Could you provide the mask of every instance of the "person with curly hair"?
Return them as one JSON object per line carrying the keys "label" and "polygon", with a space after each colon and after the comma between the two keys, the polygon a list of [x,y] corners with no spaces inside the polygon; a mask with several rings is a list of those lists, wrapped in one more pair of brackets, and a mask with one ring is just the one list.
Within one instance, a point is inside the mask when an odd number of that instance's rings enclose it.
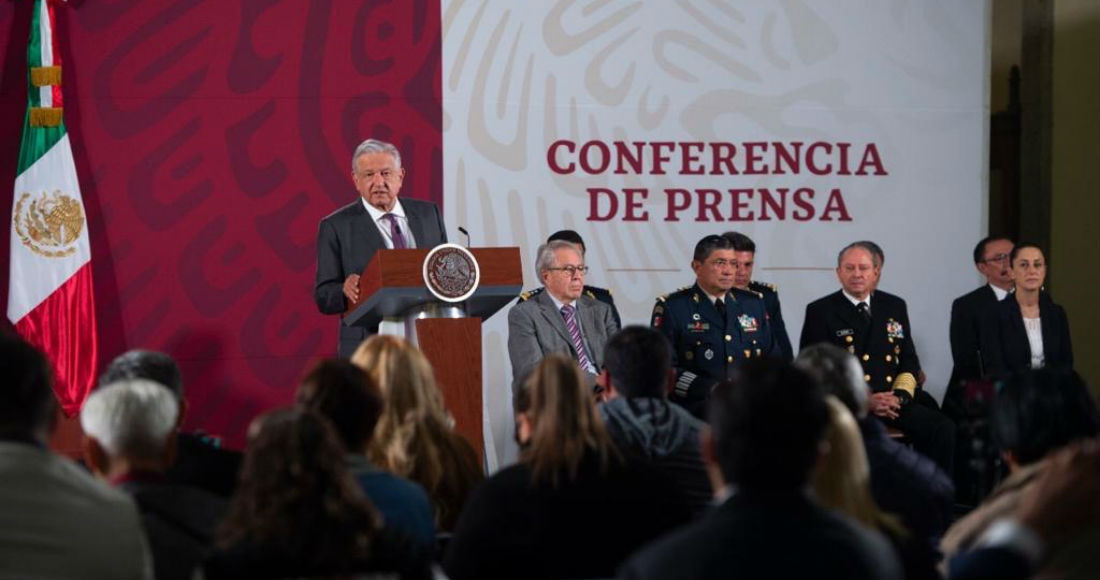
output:
{"label": "person with curly hair", "polygon": [[257,418],[252,425],[240,480],[227,516],[217,533],[215,550],[204,566],[206,578],[267,578],[348,576],[368,572],[386,572],[405,578],[430,578],[429,557],[405,536],[394,535],[382,528],[380,516],[352,478],[345,465],[343,451],[329,422],[313,411],[297,408],[270,412]]}

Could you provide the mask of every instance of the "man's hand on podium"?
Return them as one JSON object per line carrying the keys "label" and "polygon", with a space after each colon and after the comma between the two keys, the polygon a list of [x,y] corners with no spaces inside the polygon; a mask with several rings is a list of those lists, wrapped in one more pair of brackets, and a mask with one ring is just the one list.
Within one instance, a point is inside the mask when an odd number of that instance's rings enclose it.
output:
{"label": "man's hand on podium", "polygon": [[352,274],[346,278],[343,287],[343,293],[351,303],[358,302],[359,296],[359,283],[360,275],[356,274]]}

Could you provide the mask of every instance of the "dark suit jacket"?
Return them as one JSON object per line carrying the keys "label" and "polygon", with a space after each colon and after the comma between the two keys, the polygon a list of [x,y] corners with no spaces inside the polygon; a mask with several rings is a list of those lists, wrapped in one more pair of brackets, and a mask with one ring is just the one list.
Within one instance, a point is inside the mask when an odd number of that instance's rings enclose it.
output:
{"label": "dark suit jacket", "polygon": [[[362,199],[357,198],[353,202],[322,219],[319,226],[317,246],[317,266],[314,293],[314,298],[320,312],[324,314],[342,314],[347,307],[343,290],[344,281],[350,274],[361,274],[377,250],[387,247],[382,236],[363,204]],[[410,229],[419,248],[430,248],[448,240],[440,211],[433,203],[401,197],[400,202],[404,208]],[[364,338],[378,330],[375,328],[349,327],[339,322],[339,353],[341,357],[349,357]]]}
{"label": "dark suit jacket", "polygon": [[739,492],[698,522],[662,538],[644,548],[628,560],[620,570],[619,577],[629,579],[780,578],[900,578],[902,573],[893,550],[885,538],[821,507],[801,492],[758,494]]}
{"label": "dark suit jacket", "polygon": [[128,481],[118,486],[133,497],[142,517],[143,527],[150,544],[156,578],[167,580],[190,580],[207,555],[212,545],[215,529],[227,511],[228,505],[226,500],[200,489],[151,478]]}
{"label": "dark suit jacket", "polygon": [[953,361],[953,368],[944,399],[943,410],[954,418],[963,417],[963,401],[965,382],[982,378],[986,363],[984,355],[980,355],[981,347],[980,337],[983,320],[996,305],[998,301],[992,288],[986,284],[956,299],[952,302],[950,325],[950,342]]}
{"label": "dark suit jacket", "polygon": [[876,289],[870,300],[871,324],[866,328],[854,305],[839,291],[812,302],[807,307],[800,342],[800,349],[816,343],[827,342],[845,348],[857,356],[863,366],[866,381],[875,392],[893,390],[893,382],[901,373],[911,373],[915,380],[920,371],[920,363],[916,353],[905,301],[899,297]]}
{"label": "dark suit jacket", "polygon": [[180,433],[177,438],[177,450],[175,463],[166,473],[167,478],[174,483],[201,488],[224,498],[233,496],[243,459],[241,452],[220,447],[213,443],[207,435],[196,433]]}
{"label": "dark suit jacket", "polygon": [[[566,354],[576,360],[578,356],[562,316],[548,292],[544,291],[514,305],[508,315],[509,330],[508,339],[508,350],[513,372],[513,389],[521,383],[544,356],[551,353]],[[597,370],[602,366],[604,349],[609,338],[619,330],[609,306],[602,302],[588,297],[582,294],[576,303],[576,318],[580,325],[588,356]]]}
{"label": "dark suit jacket", "polygon": [[[1030,369],[1031,361],[1031,350],[1024,325],[1022,313],[1014,294],[1010,294],[994,308],[986,319],[981,335],[982,351],[987,360],[986,374],[995,378],[1001,378]],[[1065,311],[1044,292],[1040,294],[1039,304],[1045,366],[1055,368],[1073,368],[1073,357],[1069,326]]]}

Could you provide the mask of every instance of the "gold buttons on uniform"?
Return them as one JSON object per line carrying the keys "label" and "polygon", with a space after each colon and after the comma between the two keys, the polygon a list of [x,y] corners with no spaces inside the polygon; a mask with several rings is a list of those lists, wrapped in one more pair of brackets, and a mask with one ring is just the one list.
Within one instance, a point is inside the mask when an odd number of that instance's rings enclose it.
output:
{"label": "gold buttons on uniform", "polygon": [[863,362],[864,361],[868,361],[870,357],[869,356],[868,354],[864,354],[862,357]]}
{"label": "gold buttons on uniform", "polygon": [[871,378],[872,377],[868,374],[865,374],[864,377],[864,381],[866,382],[870,382]]}
{"label": "gold buttons on uniform", "polygon": [[731,355],[727,357],[727,363],[733,363],[734,359],[735,358]]}
{"label": "gold buttons on uniform", "polygon": [[885,358],[885,359],[887,362],[891,362],[892,360],[892,356],[888,354],[887,354]]}
{"label": "gold buttons on uniform", "polygon": [[685,359],[688,360],[693,360],[693,352],[685,352],[684,355]]}
{"label": "gold buttons on uniform", "polygon": [[895,346],[894,350],[895,354],[900,354],[900,348],[899,346]]}
{"label": "gold buttons on uniform", "polygon": [[888,339],[889,344],[890,343],[894,343],[894,338],[890,337]]}
{"label": "gold buttons on uniform", "polygon": [[729,334],[725,335],[725,340],[728,342],[730,342],[732,339],[731,335],[727,335]]}
{"label": "gold buttons on uniform", "polygon": [[891,376],[887,376],[886,378],[886,382],[889,383],[891,383],[893,379],[893,377]]}
{"label": "gold buttons on uniform", "polygon": [[743,350],[745,358],[750,358],[751,356],[751,351],[748,349]]}
{"label": "gold buttons on uniform", "polygon": [[847,343],[852,343],[854,339],[853,338],[852,336],[846,336],[845,339]]}

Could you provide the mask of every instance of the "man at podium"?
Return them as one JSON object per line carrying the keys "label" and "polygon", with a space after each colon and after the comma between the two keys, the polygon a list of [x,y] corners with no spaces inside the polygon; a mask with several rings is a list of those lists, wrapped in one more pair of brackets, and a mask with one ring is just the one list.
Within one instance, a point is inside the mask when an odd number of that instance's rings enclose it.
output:
{"label": "man at podium", "polygon": [[[352,179],[360,198],[322,219],[319,226],[317,245],[317,265],[314,295],[320,313],[337,315],[344,313],[349,303],[359,300],[359,276],[378,249],[428,248],[446,242],[446,232],[441,213],[436,205],[431,202],[398,198],[406,171],[402,166],[400,153],[393,144],[370,138],[357,147],[352,157]],[[349,358],[360,343],[378,329],[343,325],[339,325],[338,353],[341,358]]]}

